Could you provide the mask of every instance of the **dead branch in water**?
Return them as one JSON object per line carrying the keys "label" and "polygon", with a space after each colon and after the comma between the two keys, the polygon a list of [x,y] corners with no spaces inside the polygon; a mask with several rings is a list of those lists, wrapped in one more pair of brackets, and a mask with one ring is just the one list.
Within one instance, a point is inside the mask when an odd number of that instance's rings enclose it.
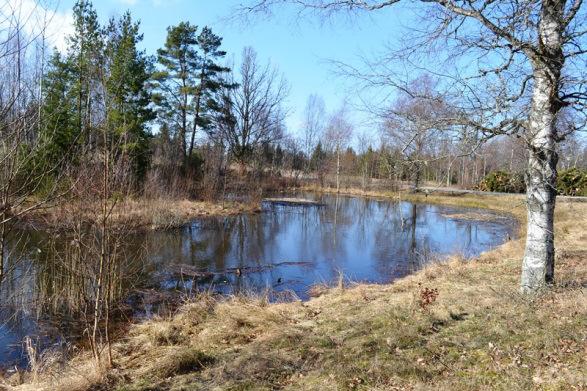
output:
{"label": "dead branch in water", "polygon": [[273,264],[254,266],[229,268],[219,271],[210,271],[190,265],[181,264],[177,265],[171,265],[168,269],[171,273],[190,277],[203,279],[212,277],[216,275],[232,274],[241,275],[245,273],[257,273],[282,266],[308,266],[314,263],[313,262],[305,261],[286,261]]}

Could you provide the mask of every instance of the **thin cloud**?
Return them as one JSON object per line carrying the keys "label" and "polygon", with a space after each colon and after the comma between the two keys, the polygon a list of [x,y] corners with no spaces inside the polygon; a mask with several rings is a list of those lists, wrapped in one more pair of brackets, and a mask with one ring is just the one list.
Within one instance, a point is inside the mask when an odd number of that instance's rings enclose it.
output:
{"label": "thin cloud", "polygon": [[55,47],[62,52],[66,50],[67,46],[67,42],[66,37],[73,32],[73,15],[71,11],[59,12],[51,6],[55,7],[57,3],[53,3],[49,1],[44,2],[33,0],[0,0],[0,30],[9,30],[18,26],[30,37],[44,38],[49,47]]}

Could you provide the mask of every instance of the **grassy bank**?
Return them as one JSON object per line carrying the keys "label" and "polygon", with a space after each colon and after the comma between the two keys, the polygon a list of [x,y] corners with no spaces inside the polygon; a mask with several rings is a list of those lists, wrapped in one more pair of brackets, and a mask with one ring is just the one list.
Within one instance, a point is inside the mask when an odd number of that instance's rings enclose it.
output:
{"label": "grassy bank", "polygon": [[[116,203],[112,211],[110,222],[115,227],[122,227],[133,230],[170,228],[184,225],[196,218],[211,216],[227,216],[245,213],[252,213],[260,211],[259,203],[248,203],[232,201],[219,201],[213,202],[189,200],[159,199],[125,199]],[[40,228],[69,229],[75,226],[79,221],[90,222],[101,221],[100,206],[79,203],[62,203],[50,208],[36,210],[32,213],[26,215],[26,224]]]}
{"label": "grassy bank", "polygon": [[[218,299],[205,296],[184,305],[175,316],[132,326],[127,337],[114,344],[115,369],[100,369],[83,353],[64,364],[38,365],[38,370],[12,382],[25,381],[18,389],[75,390],[100,389],[136,390],[433,390],[495,390],[581,390],[587,388],[587,204],[562,203],[557,207],[557,284],[552,290],[532,299],[519,295],[518,290],[523,240],[513,240],[471,262],[456,259],[431,266],[391,285],[364,285],[338,286],[307,302],[269,304],[262,298],[236,298]],[[476,207],[484,207],[512,214],[519,219],[523,238],[525,212],[522,198],[517,196],[497,197],[462,196],[454,197],[410,195],[410,200]],[[390,194],[374,193],[368,196],[384,197]]]}
{"label": "grassy bank", "polygon": [[[465,193],[454,194],[443,192],[441,187],[437,192],[419,193],[390,191],[368,190],[363,190],[356,188],[345,188],[338,191],[339,195],[368,197],[380,199],[391,199],[395,200],[448,205],[476,208],[484,208],[499,212],[504,212],[512,215],[521,221],[525,218],[525,206],[523,196],[518,194],[505,194],[498,196],[487,194],[463,194]],[[298,190],[318,193],[333,194],[337,194],[337,188],[309,186],[303,186]]]}

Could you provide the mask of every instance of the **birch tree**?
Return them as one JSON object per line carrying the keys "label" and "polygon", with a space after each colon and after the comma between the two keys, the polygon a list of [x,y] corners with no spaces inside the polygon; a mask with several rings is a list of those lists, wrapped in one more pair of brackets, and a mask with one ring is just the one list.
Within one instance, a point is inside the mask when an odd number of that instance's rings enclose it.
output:
{"label": "birch tree", "polygon": [[414,189],[419,189],[423,168],[433,159],[437,159],[433,151],[442,133],[449,133],[446,128],[445,118],[449,117],[444,99],[435,92],[435,82],[431,77],[423,76],[414,80],[410,85],[411,94],[401,93],[397,98],[384,116],[384,131],[391,141],[400,149],[414,185]]}
{"label": "birch tree", "polygon": [[19,222],[27,215],[52,203],[69,190],[58,186],[59,180],[54,174],[62,164],[64,159],[49,162],[38,158],[49,141],[49,137],[41,138],[39,132],[42,114],[41,105],[42,98],[41,75],[38,69],[43,67],[44,59],[43,44],[45,40],[46,24],[30,25],[25,29],[26,24],[38,19],[44,20],[41,10],[26,11],[21,4],[13,4],[8,1],[0,1],[0,82],[0,284],[13,271],[18,259],[9,249],[8,242],[17,243],[22,235],[15,230]]}
{"label": "birch tree", "polygon": [[[526,176],[528,226],[520,289],[527,293],[537,292],[554,281],[555,248],[554,243],[554,218],[558,154],[556,146],[569,134],[585,127],[585,104],[587,100],[587,36],[586,7],[581,0],[545,0],[527,1],[505,0],[288,0],[259,0],[240,8],[247,13],[266,12],[278,4],[290,3],[307,10],[330,15],[340,12],[370,13],[383,11],[388,8],[415,5],[424,20],[414,28],[408,44],[388,55],[379,63],[387,72],[371,67],[362,72],[362,78],[374,87],[380,83],[406,89],[406,84],[394,77],[397,61],[421,69],[427,64],[445,79],[445,86],[452,94],[462,115],[454,119],[455,123],[476,127],[483,137],[490,138],[499,135],[518,135],[524,139],[528,153]],[[571,128],[562,130],[556,125],[562,111],[574,111],[578,119]]]}
{"label": "birch tree", "polygon": [[347,117],[346,109],[344,106],[330,115],[325,131],[324,138],[330,150],[333,151],[336,158],[336,184],[337,194],[340,190],[341,157],[342,151],[348,144],[352,136],[353,130],[353,126]]}
{"label": "birch tree", "polygon": [[303,151],[306,155],[308,163],[307,163],[305,168],[306,172],[309,171],[310,161],[311,156],[321,136],[324,129],[325,115],[325,104],[323,98],[316,94],[311,94],[308,98],[303,115],[302,134],[303,140]]}

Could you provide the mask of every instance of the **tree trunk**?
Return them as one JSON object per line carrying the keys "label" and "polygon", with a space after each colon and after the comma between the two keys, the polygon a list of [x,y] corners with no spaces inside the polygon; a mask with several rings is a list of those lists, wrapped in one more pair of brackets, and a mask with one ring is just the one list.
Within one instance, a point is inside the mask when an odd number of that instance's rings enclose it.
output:
{"label": "tree trunk", "polygon": [[545,76],[536,76],[530,119],[529,157],[526,180],[527,186],[527,201],[528,223],[525,254],[523,264],[521,285],[524,292],[535,292],[554,280],[554,215],[556,195],[557,155],[555,148],[556,141],[555,114],[551,99],[552,86],[550,80]]}
{"label": "tree trunk", "polygon": [[337,145],[336,155],[337,153],[337,158],[336,177],[336,188],[338,194],[340,191],[340,149]]}
{"label": "tree trunk", "polygon": [[186,156],[191,157],[193,153],[195,142],[195,137],[197,129],[197,125],[200,118],[200,102],[201,96],[199,95],[197,99],[195,111],[191,137],[190,142],[188,155]]}
{"label": "tree trunk", "polygon": [[[4,279],[5,262],[6,244],[6,223],[2,223],[4,224],[0,224],[0,285],[1,285]],[[5,215],[3,212],[0,216],[0,218],[3,222],[5,219]]]}
{"label": "tree trunk", "polygon": [[413,167],[414,169],[414,191],[418,191],[419,185],[420,185],[421,169],[420,163],[416,162]]}
{"label": "tree trunk", "polygon": [[554,281],[555,252],[554,241],[554,216],[556,197],[557,164],[558,158],[555,146],[557,141],[556,116],[561,107],[559,99],[559,90],[561,73],[564,63],[562,32],[562,16],[564,12],[564,2],[545,0],[542,5],[539,29],[541,48],[540,57],[533,57],[534,83],[529,123],[528,147],[529,157],[526,181],[527,185],[527,206],[528,216],[526,246],[522,269],[521,290],[526,293],[532,293],[541,290],[546,284]]}
{"label": "tree trunk", "polygon": [[451,176],[451,167],[453,162],[452,162],[449,157],[448,161],[449,163],[447,169],[447,173],[446,186],[447,188],[451,186],[452,185]]}
{"label": "tree trunk", "polygon": [[194,114],[194,119],[191,137],[189,149],[188,157],[191,157],[194,148],[195,140],[195,136],[197,129],[198,123],[200,119],[201,101],[204,86],[205,66],[203,66],[200,75],[200,88],[197,96]]}

